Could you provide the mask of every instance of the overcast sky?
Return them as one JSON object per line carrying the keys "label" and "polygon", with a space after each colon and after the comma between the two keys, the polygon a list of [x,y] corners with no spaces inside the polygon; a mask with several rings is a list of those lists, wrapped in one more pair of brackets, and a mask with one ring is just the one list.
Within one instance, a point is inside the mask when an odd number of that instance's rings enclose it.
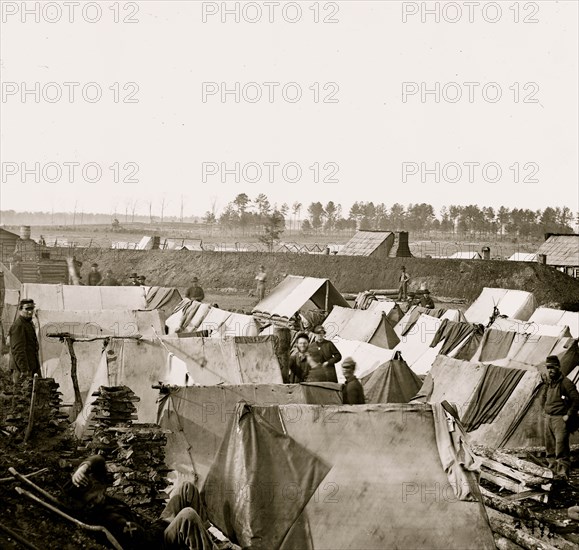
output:
{"label": "overcast sky", "polygon": [[[579,209],[578,164],[578,2],[501,2],[502,14],[488,1],[474,7],[459,1],[441,9],[440,21],[420,11],[422,3],[390,1],[299,2],[301,17],[293,5],[284,12],[275,5],[271,24],[266,4],[259,22],[256,2],[242,11],[243,2],[225,2],[230,10],[240,6],[239,23],[231,13],[222,23],[221,2],[163,1],[124,3],[100,2],[101,15],[94,7],[84,13],[76,6],[70,23],[68,8],[51,8],[24,16],[22,2],[3,2],[1,45],[2,93],[1,114],[2,210],[77,210],[101,212],[124,211],[127,202],[138,199],[137,213],[146,214],[151,200],[157,215],[164,196],[166,215],[178,215],[182,196],[186,214],[203,214],[215,200],[219,210],[238,193],[266,193],[273,204],[335,200],[347,208],[355,201],[448,204],[472,204],[539,209],[549,205]],[[79,167],[74,170],[74,182],[68,182],[69,168],[63,163],[97,164],[102,171],[99,182],[86,181]],[[221,100],[222,83],[242,91],[239,104],[232,93]],[[440,85],[440,102],[430,93],[422,102],[421,89],[434,89]],[[97,83],[84,89],[90,100],[100,88],[103,97],[93,103],[83,98],[83,85]],[[240,163],[240,183],[233,173],[221,174],[222,163],[232,171]],[[99,177],[94,164],[85,171],[88,180]],[[421,162],[428,171],[440,166],[440,182],[432,172],[423,173]],[[23,84],[41,95],[22,95]],[[34,163],[40,163],[40,182],[35,182]],[[247,182],[258,177],[256,165],[262,167],[261,181]],[[115,17],[137,22],[115,23]],[[259,90],[263,99],[252,103]],[[301,99],[291,102],[300,89]],[[79,82],[74,88],[64,82]]]}

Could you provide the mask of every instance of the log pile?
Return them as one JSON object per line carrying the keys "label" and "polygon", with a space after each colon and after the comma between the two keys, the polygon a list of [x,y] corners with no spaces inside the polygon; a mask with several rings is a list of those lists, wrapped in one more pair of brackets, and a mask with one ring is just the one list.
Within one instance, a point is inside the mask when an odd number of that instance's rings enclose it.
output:
{"label": "log pile", "polygon": [[529,550],[570,550],[576,546],[556,533],[566,525],[556,521],[539,511],[529,509],[519,503],[525,499],[529,498],[543,503],[547,502],[553,482],[554,475],[552,471],[535,463],[501,451],[475,445],[472,449],[482,462],[481,478],[497,488],[496,492],[480,486],[482,498],[485,505],[498,548],[513,549],[521,548]]}
{"label": "log pile", "polygon": [[[12,434],[18,440],[24,437],[26,431],[29,425],[32,437],[40,434],[44,437],[53,437],[63,432],[68,426],[68,414],[61,412],[61,392],[59,392],[59,384],[52,378],[36,378],[36,384],[35,395],[33,407],[31,407],[33,384],[33,378],[21,379],[21,380],[13,386],[12,393],[8,395],[10,404],[4,423],[6,431]],[[29,418],[32,412],[33,418]]]}
{"label": "log pile", "polygon": [[110,459],[117,449],[115,428],[129,428],[133,421],[137,419],[135,402],[141,400],[127,386],[106,387],[101,385],[93,394],[95,398],[87,424],[87,429],[85,435],[86,446],[96,454],[101,454]]}
{"label": "log pile", "polygon": [[548,502],[554,476],[551,470],[524,459],[494,449],[490,449],[483,446],[475,446],[472,451],[478,456],[482,463],[481,478],[498,487],[500,492],[506,490],[513,494],[506,498],[512,501],[522,500],[529,498],[544,503]]}
{"label": "log pile", "polygon": [[113,454],[112,460],[108,468],[114,475],[113,491],[130,505],[150,504],[156,500],[163,500],[168,496],[162,491],[167,485],[165,477],[168,471],[165,464],[165,452],[166,436],[162,429],[155,424],[134,424],[128,428],[111,428],[110,431],[116,434],[117,449]]}

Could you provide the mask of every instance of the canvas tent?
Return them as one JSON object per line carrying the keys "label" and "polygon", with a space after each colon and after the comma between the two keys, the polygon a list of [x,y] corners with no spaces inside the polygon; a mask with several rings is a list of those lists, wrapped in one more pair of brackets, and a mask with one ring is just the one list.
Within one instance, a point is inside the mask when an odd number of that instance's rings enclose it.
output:
{"label": "canvas tent", "polygon": [[394,329],[397,335],[401,337],[411,330],[414,325],[422,314],[427,315],[442,320],[447,319],[456,322],[465,322],[466,320],[464,316],[460,310],[443,308],[438,308],[430,309],[419,306],[411,306],[405,314],[396,325]]}
{"label": "canvas tent", "polygon": [[443,356],[438,356],[419,393],[417,400],[435,403],[445,400],[456,405],[461,420],[475,420],[477,427],[468,433],[471,443],[483,444],[492,448],[516,448],[543,445],[543,415],[541,410],[539,392],[542,381],[540,373],[537,369],[524,370],[471,362],[461,361]]}
{"label": "canvas tent", "polygon": [[542,307],[538,307],[534,312],[528,321],[545,325],[549,325],[568,326],[571,334],[574,338],[579,338],[579,312],[574,312]]}
{"label": "canvas tent", "polygon": [[251,383],[255,384],[274,383],[282,383],[281,371],[274,347],[274,337],[269,336],[216,338],[164,336],[161,340],[164,347],[171,355],[171,364],[176,370],[178,363],[185,366],[192,382],[199,385],[211,385],[223,383],[236,384]]}
{"label": "canvas tent", "polygon": [[[76,340],[73,344],[77,363],[77,375],[82,399],[86,397],[100,362],[105,337],[134,337],[141,336],[142,340],[154,341],[157,335],[162,334],[162,321],[158,311],[123,311],[119,310],[99,311],[57,311],[37,310],[39,349],[43,376],[54,378],[59,384],[63,402],[70,403],[74,401],[74,394],[71,376],[71,362],[68,346],[58,338],[47,336],[51,334],[67,333]],[[92,341],[86,341],[96,337],[100,339]]]}
{"label": "canvas tent", "polygon": [[335,306],[330,314],[325,320],[323,324],[326,330],[327,338],[331,339],[336,336],[349,340],[355,340],[372,344],[387,349],[392,349],[398,344],[399,339],[389,322],[385,314],[380,311],[362,310]]}
{"label": "canvas tent", "polygon": [[536,322],[532,320],[525,321],[521,321],[517,319],[511,319],[507,317],[498,317],[489,328],[489,330],[496,330],[506,332],[514,332],[520,335],[529,335],[537,337],[544,336],[548,336],[560,338],[572,336],[568,327],[554,324],[544,324]]}
{"label": "canvas tent", "polygon": [[367,309],[371,311],[381,311],[385,313],[392,327],[396,326],[396,324],[405,316],[397,302],[393,301],[379,300],[375,300],[370,303]]}
{"label": "canvas tent", "polygon": [[536,300],[532,293],[524,291],[485,287],[479,296],[464,314],[468,322],[473,323],[487,324],[493,313],[493,307],[497,307],[501,315],[505,315],[508,317],[525,321],[530,318],[536,307]]}
{"label": "canvas tent", "polygon": [[[174,471],[172,476],[178,485],[179,480],[199,478],[199,482],[204,481],[223,437],[227,420],[234,412],[236,403],[242,401],[251,404],[341,404],[341,392],[337,389],[314,384],[236,384],[228,385],[198,386],[174,388],[162,398],[159,408],[159,417],[161,427],[172,432],[167,435],[166,456],[166,464]],[[196,442],[194,452],[189,454],[187,441]]]}
{"label": "canvas tent", "polygon": [[[197,454],[208,448],[218,449],[203,489],[211,522],[245,546],[249,545],[248,532],[255,533],[254,542],[265,548],[312,550],[318,548],[337,550],[356,548],[371,550],[389,548],[468,549],[494,549],[494,540],[481,499],[471,502],[457,499],[441,464],[432,406],[426,405],[387,404],[355,406],[292,404],[265,407],[240,404],[225,422],[211,422],[212,429],[196,429],[194,440],[189,432],[193,423],[184,421],[183,438],[174,444],[189,450],[193,464],[198,464]],[[278,492],[251,492],[256,483]],[[295,488],[290,497],[283,497],[282,489]],[[251,498],[245,498],[242,489],[250,491]],[[208,461],[211,453],[206,453],[204,460]]]}
{"label": "canvas tent", "polygon": [[[378,367],[395,357],[395,351],[389,350],[371,344],[358,341],[344,339],[339,337],[333,337],[332,342],[336,345],[342,356],[342,360],[346,357],[351,357],[357,362],[356,375],[359,378],[371,373]],[[342,384],[345,380],[341,367],[341,360],[336,366],[336,372],[338,380]]]}
{"label": "canvas tent", "polygon": [[480,254],[478,252],[474,251],[459,251],[449,256],[448,259],[454,259],[469,260],[482,259]]}
{"label": "canvas tent", "polygon": [[165,317],[169,316],[183,299],[179,290],[173,287],[163,288],[165,287],[150,286],[152,287],[144,287],[145,291],[146,307],[147,310],[161,310]]}
{"label": "canvas tent", "polygon": [[408,403],[418,392],[422,385],[422,381],[408,366],[404,360],[390,360],[385,363],[369,374],[365,376],[360,380],[363,386],[365,398],[367,404],[380,403]]}
{"label": "canvas tent", "polygon": [[288,275],[283,281],[272,290],[270,294],[258,303],[253,310],[253,315],[263,320],[286,326],[292,317],[307,304],[314,307],[330,312],[334,306],[350,307],[348,303],[328,279]]}
{"label": "canvas tent", "polygon": [[184,299],[177,305],[172,313],[165,322],[168,334],[185,333],[207,331],[209,335],[216,337],[231,336],[258,336],[259,328],[252,316],[222,310],[200,302]]}
{"label": "canvas tent", "polygon": [[424,372],[419,372],[415,369],[414,365],[421,356],[430,349],[430,346],[434,338],[437,333],[442,321],[438,318],[423,314],[421,314],[417,321],[412,326],[408,332],[401,336],[400,341],[395,350],[400,352],[403,358],[416,374],[424,374]]}
{"label": "canvas tent", "polygon": [[530,262],[536,262],[537,260],[537,255],[536,253],[532,253],[516,252],[508,258],[509,261]]}
{"label": "canvas tent", "polygon": [[128,386],[140,400],[136,402],[138,423],[153,423],[157,421],[159,391],[152,387],[160,382],[171,384],[175,383],[167,357],[166,350],[157,342],[122,339],[115,339],[110,341],[100,356],[100,361],[91,383],[83,408],[75,422],[75,432],[78,438],[83,436],[91,413],[92,405],[95,399],[94,393],[101,386]]}
{"label": "canvas tent", "polygon": [[22,285],[21,298],[30,298],[34,300],[38,309],[55,311],[76,310],[84,311],[91,310],[146,310],[147,306],[144,287],[136,286],[129,287],[113,286],[92,286],[49,284],[34,284],[28,283]]}

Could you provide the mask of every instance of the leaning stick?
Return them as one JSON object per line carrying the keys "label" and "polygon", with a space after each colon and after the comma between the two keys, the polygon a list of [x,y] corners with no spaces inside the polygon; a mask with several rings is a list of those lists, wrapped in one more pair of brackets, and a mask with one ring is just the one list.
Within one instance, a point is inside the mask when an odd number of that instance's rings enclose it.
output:
{"label": "leaning stick", "polygon": [[30,550],[39,550],[38,548],[25,539],[20,535],[4,525],[0,523],[0,530],[3,531],[20,544],[26,548]]}
{"label": "leaning stick", "polygon": [[54,497],[49,493],[40,487],[18,472],[12,467],[9,467],[8,470],[13,477],[26,484],[35,490],[48,500],[59,507],[63,505]]}
{"label": "leaning stick", "polygon": [[39,375],[35,374],[33,380],[32,392],[29,412],[29,416],[27,428],[25,433],[24,442],[27,442],[31,434],[34,422],[34,410],[36,402],[36,393],[38,376]]}
{"label": "leaning stick", "polygon": [[[44,468],[32,473],[21,476],[25,478],[30,478],[39,475],[44,472],[48,471],[48,468]],[[0,482],[3,482],[12,481],[16,478],[13,476],[12,476],[4,478],[0,478]]]}
{"label": "leaning stick", "polygon": [[48,503],[45,502],[31,493],[19,487],[14,488],[18,494],[25,496],[73,523],[82,529],[89,531],[103,533],[115,550],[123,550],[122,547],[110,532],[104,526],[90,525],[86,524],[74,518]]}

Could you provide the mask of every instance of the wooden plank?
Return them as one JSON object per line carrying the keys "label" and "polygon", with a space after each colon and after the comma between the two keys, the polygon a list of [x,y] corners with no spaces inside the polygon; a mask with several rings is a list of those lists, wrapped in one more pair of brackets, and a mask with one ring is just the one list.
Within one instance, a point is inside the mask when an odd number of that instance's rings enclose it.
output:
{"label": "wooden plank", "polygon": [[527,486],[539,486],[545,483],[545,478],[539,476],[535,476],[510,467],[498,461],[485,457],[480,457],[482,464],[489,469],[508,476]]}
{"label": "wooden plank", "polygon": [[486,457],[528,474],[553,480],[554,474],[550,469],[533,463],[527,460],[522,459],[510,454],[505,453],[498,450],[489,448],[482,445],[473,446],[473,452],[480,457]]}
{"label": "wooden plank", "polygon": [[540,502],[545,503],[548,501],[548,495],[537,491],[527,491],[527,488],[521,484],[514,481],[501,474],[488,470],[484,465],[481,469],[481,478],[491,482],[499,487],[506,489],[514,493],[529,493],[525,498],[531,498]]}

